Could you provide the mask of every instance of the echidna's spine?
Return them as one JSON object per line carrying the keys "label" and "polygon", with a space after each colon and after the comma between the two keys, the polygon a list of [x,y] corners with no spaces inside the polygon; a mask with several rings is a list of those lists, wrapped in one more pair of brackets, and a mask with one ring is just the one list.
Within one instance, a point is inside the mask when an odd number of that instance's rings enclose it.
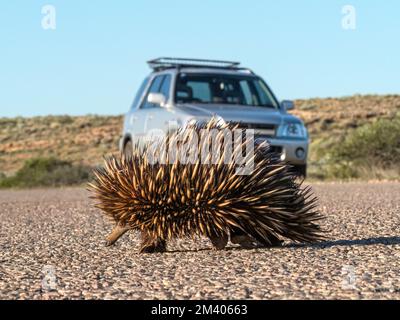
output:
{"label": "echidna's spine", "polygon": [[[227,235],[241,232],[261,243],[268,244],[287,238],[299,242],[311,242],[323,239],[323,234],[317,222],[322,218],[316,208],[317,202],[309,187],[305,188],[293,177],[290,166],[280,161],[279,157],[264,146],[256,146],[254,156],[254,171],[248,175],[237,175],[235,163],[225,163],[221,152],[217,162],[185,164],[179,161],[151,164],[146,153],[146,146],[140,148],[136,146],[131,157],[119,157],[113,156],[105,160],[105,167],[96,169],[94,182],[90,186],[99,208],[116,222],[142,232],[144,236],[144,249],[149,241],[156,247],[162,248],[166,240],[174,238],[201,235],[207,236],[218,246],[222,246],[225,242]],[[192,134],[200,134],[201,129],[220,128],[212,122],[202,125],[195,125],[188,129],[182,129],[185,139],[189,139]],[[167,141],[167,148],[176,142],[172,136]],[[199,143],[199,151],[204,146]]]}

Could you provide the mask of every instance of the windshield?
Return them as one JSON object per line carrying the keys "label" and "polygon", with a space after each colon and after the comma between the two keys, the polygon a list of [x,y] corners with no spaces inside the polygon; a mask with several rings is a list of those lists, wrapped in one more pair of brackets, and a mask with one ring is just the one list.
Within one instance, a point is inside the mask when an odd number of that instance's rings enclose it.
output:
{"label": "windshield", "polygon": [[180,73],[178,76],[175,91],[175,102],[179,104],[189,103],[204,104],[223,104],[236,105],[257,106],[275,108],[279,107],[273,95],[265,83],[259,78],[254,76],[217,74],[206,74]]}

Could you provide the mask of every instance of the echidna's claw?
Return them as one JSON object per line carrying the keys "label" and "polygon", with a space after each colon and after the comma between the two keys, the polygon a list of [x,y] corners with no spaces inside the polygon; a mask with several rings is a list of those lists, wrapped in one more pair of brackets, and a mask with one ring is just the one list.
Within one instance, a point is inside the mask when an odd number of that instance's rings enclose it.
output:
{"label": "echidna's claw", "polygon": [[270,235],[268,238],[269,242],[265,241],[262,242],[258,241],[257,242],[259,247],[280,247],[283,245],[284,241],[274,236]]}
{"label": "echidna's claw", "polygon": [[238,244],[243,248],[247,249],[251,249],[257,247],[257,245],[255,244],[253,239],[246,235],[232,235],[231,238],[231,242],[234,244]]}
{"label": "echidna's claw", "polygon": [[274,247],[279,247],[283,245],[283,240],[276,239],[276,240],[271,241],[271,246]]}
{"label": "echidna's claw", "polygon": [[228,242],[228,235],[224,234],[226,235],[219,236],[215,236],[209,237],[213,245],[216,250],[221,250],[225,248]]}
{"label": "echidna's claw", "polygon": [[139,251],[139,253],[162,253],[166,251],[166,248],[164,247],[157,246],[153,245],[150,245],[146,246],[142,246]]}
{"label": "echidna's claw", "polygon": [[141,246],[139,250],[139,253],[161,253],[166,251],[166,240],[156,237],[146,232],[141,231],[141,239],[142,241]]}
{"label": "echidna's claw", "polygon": [[141,249],[140,247],[139,253],[162,253],[166,251],[166,242],[163,240],[157,240],[152,243],[146,243],[142,244]]}

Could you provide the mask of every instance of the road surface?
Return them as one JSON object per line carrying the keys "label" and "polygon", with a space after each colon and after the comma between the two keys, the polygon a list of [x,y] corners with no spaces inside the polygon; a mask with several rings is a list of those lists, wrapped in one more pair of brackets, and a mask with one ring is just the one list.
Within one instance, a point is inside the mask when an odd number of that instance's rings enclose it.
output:
{"label": "road surface", "polygon": [[317,183],[313,187],[320,200],[320,209],[326,217],[322,227],[329,229],[329,241],[316,245],[294,245],[288,241],[282,248],[265,249],[261,248],[246,250],[230,245],[224,251],[214,251],[207,240],[181,240],[170,244],[166,254],[136,254],[139,246],[137,234],[133,233],[123,236],[114,247],[104,247],[105,238],[113,225],[94,208],[85,190],[77,188],[23,191],[0,191],[0,299],[186,299],[363,299],[367,298],[386,299],[400,299],[400,183]]}

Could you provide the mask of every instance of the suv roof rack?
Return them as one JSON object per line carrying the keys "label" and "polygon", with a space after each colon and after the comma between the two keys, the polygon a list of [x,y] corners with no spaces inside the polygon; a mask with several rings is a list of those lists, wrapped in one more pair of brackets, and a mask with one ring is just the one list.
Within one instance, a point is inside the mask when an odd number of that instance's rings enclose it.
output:
{"label": "suv roof rack", "polygon": [[155,71],[158,71],[166,69],[175,68],[187,67],[196,68],[207,68],[224,69],[245,70],[249,69],[239,67],[240,62],[236,62],[219,60],[195,59],[183,58],[178,58],[162,57],[156,59],[150,60],[147,62],[150,68],[151,68]]}

